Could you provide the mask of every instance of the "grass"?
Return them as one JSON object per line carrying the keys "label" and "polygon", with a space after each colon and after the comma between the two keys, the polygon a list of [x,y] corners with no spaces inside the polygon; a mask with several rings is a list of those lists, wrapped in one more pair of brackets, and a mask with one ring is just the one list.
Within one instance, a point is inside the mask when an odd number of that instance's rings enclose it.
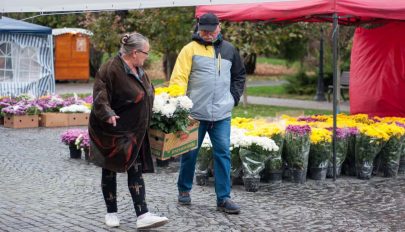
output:
{"label": "grass", "polygon": [[287,65],[287,61],[285,59],[275,58],[262,57],[258,57],[257,59],[257,63],[264,63],[276,65],[281,65],[285,66]]}
{"label": "grass", "polygon": [[313,96],[307,95],[303,95],[291,94],[287,93],[283,85],[278,85],[280,86],[262,86],[248,87],[247,90],[247,94],[250,96],[270,97],[277,98],[299,99],[300,100],[313,100]]}
{"label": "grass", "polygon": [[245,117],[249,118],[262,117],[275,117],[280,116],[284,114],[291,116],[307,115],[322,114],[332,114],[332,111],[322,110],[302,109],[298,108],[284,107],[274,106],[252,105],[248,105],[244,107],[241,104],[233,109],[232,113],[232,117]]}

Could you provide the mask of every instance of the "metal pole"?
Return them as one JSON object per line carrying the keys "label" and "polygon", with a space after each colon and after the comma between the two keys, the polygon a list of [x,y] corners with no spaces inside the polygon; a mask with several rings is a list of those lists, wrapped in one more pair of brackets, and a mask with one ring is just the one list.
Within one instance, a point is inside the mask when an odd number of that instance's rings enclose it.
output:
{"label": "metal pole", "polygon": [[338,32],[338,17],[337,13],[333,13],[333,31],[332,35],[333,43],[333,139],[332,143],[333,161],[333,180],[336,181],[336,174],[337,176],[336,169],[336,134],[337,110],[337,90],[336,92],[337,86],[337,77],[338,69],[337,71],[338,50],[338,42],[337,40],[339,35]]}
{"label": "metal pole", "polygon": [[323,44],[323,29],[321,26],[320,31],[320,42],[319,61],[319,74],[317,80],[317,91],[314,100],[319,101],[326,101],[324,90],[324,83],[323,78],[324,74],[323,69],[324,53]]}

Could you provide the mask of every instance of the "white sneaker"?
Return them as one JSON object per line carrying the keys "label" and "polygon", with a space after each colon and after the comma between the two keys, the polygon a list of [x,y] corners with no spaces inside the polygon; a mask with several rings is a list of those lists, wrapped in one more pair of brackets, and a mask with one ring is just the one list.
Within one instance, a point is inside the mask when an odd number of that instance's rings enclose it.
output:
{"label": "white sneaker", "polygon": [[107,226],[112,227],[118,227],[120,225],[120,221],[118,217],[117,213],[107,213],[105,216],[105,222]]}
{"label": "white sneaker", "polygon": [[137,227],[138,229],[143,228],[154,228],[162,226],[170,221],[169,220],[167,217],[160,217],[149,212],[148,212],[144,214],[143,214],[137,218]]}

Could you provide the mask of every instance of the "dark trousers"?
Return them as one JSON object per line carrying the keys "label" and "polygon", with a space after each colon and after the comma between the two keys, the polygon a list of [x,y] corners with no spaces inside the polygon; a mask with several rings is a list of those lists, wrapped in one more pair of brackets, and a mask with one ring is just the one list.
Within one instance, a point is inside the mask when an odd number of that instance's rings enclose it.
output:
{"label": "dark trousers", "polygon": [[[144,180],[142,176],[142,168],[141,164],[136,163],[127,171],[128,177],[128,186],[133,202],[137,217],[138,216],[148,212],[147,205],[145,199],[145,187]],[[116,172],[102,168],[102,180],[101,182],[102,190],[108,213],[112,213],[117,212],[117,193]]]}

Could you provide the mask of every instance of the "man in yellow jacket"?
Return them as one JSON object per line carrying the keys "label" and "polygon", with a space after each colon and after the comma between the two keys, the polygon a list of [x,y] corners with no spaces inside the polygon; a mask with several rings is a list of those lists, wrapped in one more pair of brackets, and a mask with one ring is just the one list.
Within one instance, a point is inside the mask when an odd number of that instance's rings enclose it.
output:
{"label": "man in yellow jacket", "polygon": [[178,200],[180,204],[191,204],[190,192],[192,188],[197,155],[205,134],[208,132],[213,147],[215,186],[217,198],[217,210],[235,214],[240,212],[240,207],[230,199],[230,138],[231,114],[233,107],[237,105],[243,92],[246,74],[244,66],[239,53],[233,45],[222,39],[220,23],[216,15],[208,13],[199,17],[197,32],[193,35],[192,42],[183,47],[177,59],[171,78],[170,85],[176,84],[185,87],[188,95],[194,103],[191,112],[191,116],[200,121],[198,144],[198,148],[182,156],[179,176],[177,185],[179,192]]}

